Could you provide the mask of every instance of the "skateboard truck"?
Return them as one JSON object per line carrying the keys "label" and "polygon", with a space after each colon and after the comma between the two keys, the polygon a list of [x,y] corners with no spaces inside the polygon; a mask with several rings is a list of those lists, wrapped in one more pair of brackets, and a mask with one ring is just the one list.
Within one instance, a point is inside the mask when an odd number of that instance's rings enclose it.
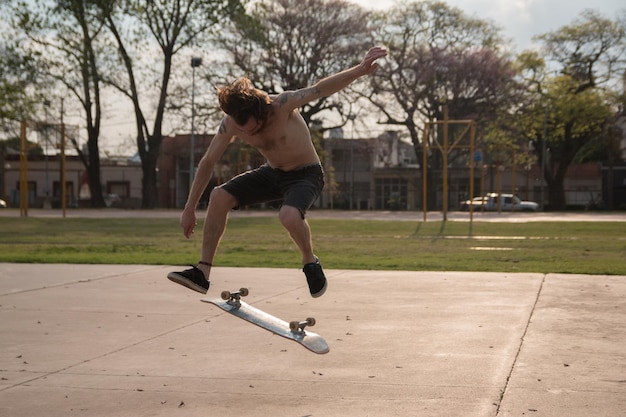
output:
{"label": "skateboard truck", "polygon": [[310,317],[303,321],[292,321],[289,323],[289,327],[292,332],[296,334],[303,334],[307,333],[304,330],[306,326],[314,326],[316,322],[315,318]]}
{"label": "skateboard truck", "polygon": [[241,305],[240,298],[247,296],[249,292],[248,288],[241,287],[238,291],[233,292],[227,291],[222,291],[221,296],[222,300],[225,300],[231,307],[239,308]]}

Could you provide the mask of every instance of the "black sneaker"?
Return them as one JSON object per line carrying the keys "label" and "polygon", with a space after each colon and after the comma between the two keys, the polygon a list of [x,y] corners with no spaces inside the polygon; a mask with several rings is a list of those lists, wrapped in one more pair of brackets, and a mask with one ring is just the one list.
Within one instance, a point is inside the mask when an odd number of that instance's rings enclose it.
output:
{"label": "black sneaker", "polygon": [[189,288],[193,290],[201,293],[206,294],[209,288],[210,283],[205,277],[202,271],[193,265],[192,268],[185,270],[181,272],[170,272],[167,276],[170,280],[174,282]]}
{"label": "black sneaker", "polygon": [[327,288],[327,281],[323,271],[322,267],[318,258],[317,257],[315,262],[304,265],[303,270],[307,279],[307,280],[312,298],[317,298],[323,295]]}

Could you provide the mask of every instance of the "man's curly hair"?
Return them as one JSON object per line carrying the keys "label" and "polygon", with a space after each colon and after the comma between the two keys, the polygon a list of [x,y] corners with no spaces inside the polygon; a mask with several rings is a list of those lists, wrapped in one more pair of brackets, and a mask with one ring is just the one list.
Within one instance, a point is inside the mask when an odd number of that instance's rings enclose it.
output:
{"label": "man's curly hair", "polygon": [[237,124],[242,125],[246,124],[251,116],[262,122],[266,121],[271,100],[267,94],[255,87],[247,77],[242,77],[235,80],[229,85],[218,90],[218,98],[220,107],[223,111],[234,119]]}

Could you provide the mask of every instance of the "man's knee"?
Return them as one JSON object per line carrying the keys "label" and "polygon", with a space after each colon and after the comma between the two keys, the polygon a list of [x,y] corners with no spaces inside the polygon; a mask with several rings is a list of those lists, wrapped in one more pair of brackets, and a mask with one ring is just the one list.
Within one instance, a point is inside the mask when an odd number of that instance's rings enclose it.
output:
{"label": "man's knee", "polygon": [[213,189],[210,194],[209,203],[209,209],[224,211],[229,211],[237,206],[237,201],[235,197],[227,191],[223,189],[218,187]]}
{"label": "man's knee", "polygon": [[280,208],[279,214],[279,219],[282,225],[288,230],[294,227],[300,226],[304,221],[303,215],[298,208],[291,206],[285,205]]}

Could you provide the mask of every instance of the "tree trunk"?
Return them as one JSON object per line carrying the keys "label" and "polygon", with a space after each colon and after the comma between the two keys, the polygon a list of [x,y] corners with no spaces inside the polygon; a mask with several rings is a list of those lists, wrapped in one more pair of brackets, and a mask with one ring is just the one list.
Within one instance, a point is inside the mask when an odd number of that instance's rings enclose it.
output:
{"label": "tree trunk", "polygon": [[142,160],[142,170],[143,174],[142,181],[142,208],[149,209],[155,209],[158,205],[157,173],[156,167],[157,155],[157,150],[153,150],[145,153],[145,157]]}
{"label": "tree trunk", "polygon": [[559,180],[555,180],[548,184],[548,202],[550,211],[560,211],[565,210],[566,206],[566,200],[565,196],[564,183],[563,179]]}
{"label": "tree trunk", "polygon": [[97,137],[94,139],[89,139],[87,144],[89,153],[88,158],[89,162],[86,167],[88,174],[91,199],[90,203],[92,208],[100,208],[105,207],[105,202],[103,196],[103,192],[101,180],[101,174],[99,152]]}

